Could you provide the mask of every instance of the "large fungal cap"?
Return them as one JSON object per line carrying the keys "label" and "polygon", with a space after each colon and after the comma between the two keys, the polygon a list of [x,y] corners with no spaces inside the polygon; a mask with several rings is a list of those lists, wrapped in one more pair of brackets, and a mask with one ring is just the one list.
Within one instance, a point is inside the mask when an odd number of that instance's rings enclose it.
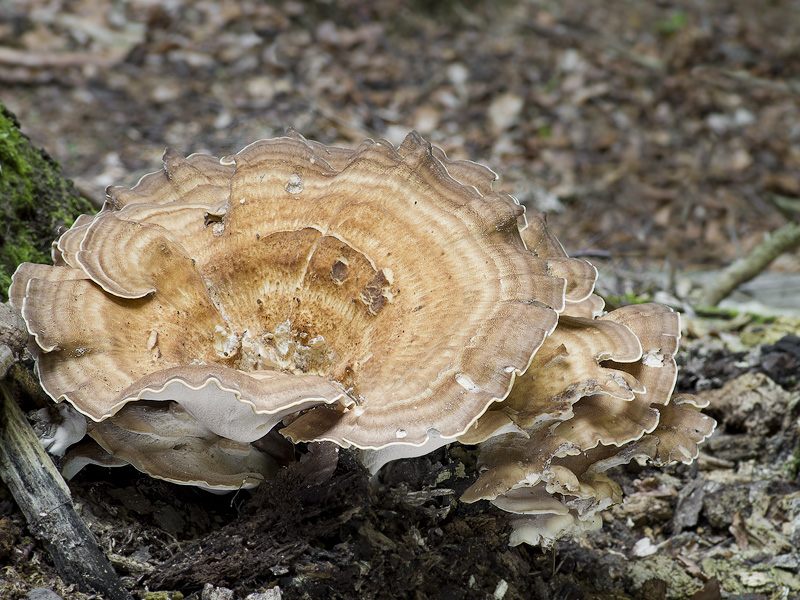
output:
{"label": "large fungal cap", "polygon": [[327,440],[374,450],[398,443],[422,447],[429,439],[448,441],[465,432],[492,402],[506,398],[516,376],[525,371],[567,302],[579,303],[589,299],[596,271],[587,263],[562,256],[544,257],[528,250],[518,230],[525,222],[522,208],[510,195],[491,191],[492,171],[471,162],[450,160],[412,132],[401,146],[367,140],[354,150],[329,148],[292,133],[287,137],[257,142],[220,162],[202,154],[184,158],[168,149],[162,171],[144,177],[134,189],[109,188],[107,204],[95,218],[83,217],[54,245],[54,267],[25,264],[15,274],[11,295],[34,337],[42,386],[56,401],[67,400],[95,422],[113,418],[126,404],[140,402],[145,416],[149,401],[174,401],[201,427],[227,439],[248,444],[290,414],[306,411],[283,431],[293,440]]}

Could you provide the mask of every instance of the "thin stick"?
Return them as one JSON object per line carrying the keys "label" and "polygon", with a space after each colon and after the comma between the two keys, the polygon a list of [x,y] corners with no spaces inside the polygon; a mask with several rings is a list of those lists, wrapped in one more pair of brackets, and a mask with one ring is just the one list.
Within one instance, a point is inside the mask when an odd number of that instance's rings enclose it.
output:
{"label": "thin stick", "polygon": [[27,519],[29,530],[48,550],[60,575],[65,582],[77,584],[81,591],[100,594],[111,600],[132,600],[131,595],[123,586],[88,528],[73,507],[69,489],[42,446],[5,384],[0,381],[0,474],[10,489],[18,505]]}
{"label": "thin stick", "polygon": [[731,264],[709,283],[704,288],[700,303],[703,306],[715,306],[738,286],[752,279],[764,270],[771,262],[784,253],[800,246],[800,223],[790,223],[771,234],[751,252],[746,256]]}

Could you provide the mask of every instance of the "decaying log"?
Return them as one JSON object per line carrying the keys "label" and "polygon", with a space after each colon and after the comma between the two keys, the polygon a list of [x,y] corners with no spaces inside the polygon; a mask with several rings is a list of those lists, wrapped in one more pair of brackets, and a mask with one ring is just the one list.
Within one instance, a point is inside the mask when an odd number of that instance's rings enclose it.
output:
{"label": "decaying log", "polygon": [[5,383],[0,382],[0,473],[26,518],[31,532],[48,550],[62,578],[69,583],[74,583],[83,591],[97,593],[111,600],[132,600],[130,594],[123,586],[88,528],[73,507],[69,489],[43,448]]}

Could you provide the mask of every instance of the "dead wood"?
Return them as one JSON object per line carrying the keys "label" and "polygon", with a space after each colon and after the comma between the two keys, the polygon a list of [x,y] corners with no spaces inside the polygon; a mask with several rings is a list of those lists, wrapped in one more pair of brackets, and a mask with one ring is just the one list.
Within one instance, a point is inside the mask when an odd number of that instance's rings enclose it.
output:
{"label": "dead wood", "polygon": [[0,473],[26,518],[31,532],[48,550],[58,571],[65,581],[77,584],[82,591],[99,593],[112,600],[131,600],[131,596],[123,586],[101,550],[91,532],[75,510],[69,489],[43,448],[6,385],[0,382]]}
{"label": "dead wood", "polygon": [[782,254],[800,246],[800,223],[790,223],[770,235],[751,252],[733,263],[725,269],[704,288],[701,304],[707,306],[715,306],[741,284],[751,280],[760,273],[774,260]]}

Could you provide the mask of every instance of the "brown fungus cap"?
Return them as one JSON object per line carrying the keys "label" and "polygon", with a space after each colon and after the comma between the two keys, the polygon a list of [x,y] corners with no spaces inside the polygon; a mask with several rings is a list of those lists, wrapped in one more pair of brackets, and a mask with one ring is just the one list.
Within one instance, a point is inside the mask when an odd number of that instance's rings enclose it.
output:
{"label": "brown fungus cap", "polygon": [[520,427],[530,427],[550,421],[559,421],[572,416],[573,405],[581,398],[591,394],[611,395],[626,400],[633,399],[636,391],[642,392],[643,388],[637,380],[624,371],[617,369],[609,369],[601,364],[601,360],[612,358],[619,362],[638,360],[642,354],[640,342],[630,329],[612,321],[570,317],[562,317],[555,331],[547,339],[535,357],[528,371],[517,379],[511,392],[505,401],[494,410],[505,410]]}
{"label": "brown fungus cap", "polygon": [[285,450],[269,451],[278,431],[292,441],[328,441],[362,448],[361,458],[374,474],[389,460],[424,454],[453,441],[481,445],[480,478],[463,496],[469,503],[484,497],[515,516],[511,542],[545,543],[600,526],[599,511],[621,500],[621,490],[603,471],[642,455],[660,464],[691,461],[714,426],[692,398],[669,399],[675,381],[678,315],[651,303],[603,314],[603,300],[592,292],[598,271],[585,261],[569,258],[541,215],[527,215],[512,196],[492,189],[496,174],[475,162],[452,160],[412,132],[398,148],[385,141],[366,140],[354,149],[324,146],[290,131],[286,137],[256,142],[224,159],[165,151],[162,170],[145,176],[132,190],[112,186],[100,214],[80,217],[53,245],[53,266],[22,264],[8,294],[27,324],[42,386],[58,402],[67,401],[90,420],[87,439],[67,454],[66,469],[71,475],[85,464],[130,464],[152,476],[214,490],[253,485],[274,471]]}
{"label": "brown fungus cap", "polygon": [[[657,465],[673,464],[677,462],[690,463],[697,457],[699,444],[712,434],[716,423],[697,409],[704,404],[696,397],[675,395],[666,406],[659,406],[660,420],[654,431],[624,446],[601,445],[582,453],[561,453],[547,461],[547,468],[529,469],[516,473],[516,483],[505,492],[496,496],[471,489],[465,495],[468,501],[487,497],[500,508],[512,513],[511,522],[513,530],[509,540],[510,546],[525,543],[550,547],[557,540],[566,537],[575,537],[599,529],[602,523],[599,513],[612,505],[622,501],[622,492],[619,486],[603,473],[609,468],[627,463],[637,457],[650,460]],[[509,463],[501,460],[496,466],[496,472],[487,471],[477,480],[487,488],[493,485],[493,491],[508,487],[514,479]],[[518,468],[524,461],[518,452],[514,463]],[[541,457],[541,451],[532,453]],[[531,470],[541,474],[532,475]]]}
{"label": "brown fungus cap", "polygon": [[494,172],[474,163],[450,160],[412,132],[397,149],[387,142],[367,140],[354,150],[322,146],[291,131],[287,137],[257,142],[220,161],[201,154],[184,158],[170,149],[164,153],[164,170],[143,177],[134,189],[109,188],[106,205],[96,217],[81,217],[53,247],[54,267],[23,264],[15,275],[11,295],[34,338],[42,387],[57,401],[67,400],[93,421],[103,422],[137,401],[174,401],[199,424],[224,438],[249,443],[282,419],[306,411],[283,431],[292,440],[328,440],[374,450],[398,443],[421,447],[431,439],[450,440],[465,432],[493,402],[504,399],[554,326],[567,301],[578,302],[590,295],[596,271],[588,263],[559,256],[549,260],[529,251],[519,235],[525,212],[510,195],[491,191]]}
{"label": "brown fungus cap", "polygon": [[[479,478],[461,497],[466,503],[486,499],[512,515],[511,545],[525,543],[549,546],[562,537],[581,535],[601,527],[600,512],[623,499],[620,487],[603,473],[638,456],[659,465],[681,462],[689,463],[697,457],[698,445],[714,431],[715,421],[699,412],[703,402],[693,396],[672,396],[677,370],[674,358],[680,335],[679,316],[670,309],[653,303],[624,307],[602,315],[602,300],[593,295],[567,303],[556,328],[535,356],[528,371],[518,378],[508,398],[492,406],[460,440],[466,443],[480,443]],[[529,248],[543,258],[566,257],[566,253],[547,228],[544,218],[534,216],[521,234]],[[500,429],[504,417],[523,429],[517,432]]]}

